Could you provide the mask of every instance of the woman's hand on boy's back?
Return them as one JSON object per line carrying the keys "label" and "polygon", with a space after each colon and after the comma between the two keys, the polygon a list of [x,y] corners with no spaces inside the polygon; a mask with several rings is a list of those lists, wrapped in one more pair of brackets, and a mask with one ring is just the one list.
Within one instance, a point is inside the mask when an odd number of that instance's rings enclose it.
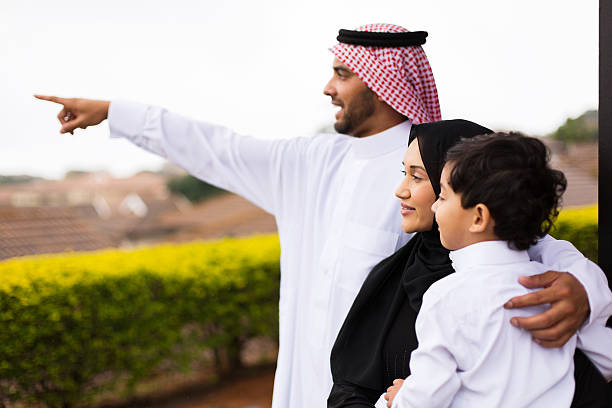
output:
{"label": "woman's hand on boy's back", "polygon": [[537,275],[521,277],[519,281],[523,286],[531,289],[540,288],[544,289],[511,299],[503,306],[508,309],[512,309],[545,304],[550,304],[550,309],[543,313],[528,317],[512,317],[511,322],[514,326],[529,330],[537,343],[545,347],[561,347],[575,334],[588,317],[590,310],[587,293],[582,285],[574,276],[566,272],[549,271]]}

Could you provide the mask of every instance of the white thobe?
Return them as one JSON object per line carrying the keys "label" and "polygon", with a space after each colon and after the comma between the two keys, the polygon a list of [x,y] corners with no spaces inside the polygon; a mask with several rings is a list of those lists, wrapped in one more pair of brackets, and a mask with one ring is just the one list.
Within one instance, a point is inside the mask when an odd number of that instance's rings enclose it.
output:
{"label": "white thobe", "polygon": [[[399,201],[393,195],[401,179],[402,162],[411,125],[408,121],[373,136],[362,138],[333,134],[320,134],[313,137],[276,140],[263,140],[237,134],[227,128],[182,117],[161,108],[123,101],[111,101],[109,113],[111,137],[124,137],[140,147],[170,160],[200,179],[243,196],[276,217],[281,245],[281,273],[279,315],[279,350],[273,396],[273,408],[324,407],[332,384],[329,359],[334,340],[365,277],[375,264],[405,244],[411,236],[402,232]],[[593,310],[599,307],[601,281],[606,279],[598,268],[552,238],[537,256],[560,259],[563,265],[576,265],[571,270],[585,286]]]}
{"label": "white thobe", "polygon": [[[582,328],[561,348],[543,348],[533,341],[530,332],[508,324],[512,316],[520,315],[524,316],[544,312],[548,307],[544,305],[516,311],[505,310],[502,305],[510,298],[531,292],[517,282],[519,276],[543,273],[551,267],[530,260],[527,252],[508,249],[507,241],[488,241],[471,245],[449,254],[456,272],[434,283],[425,294],[416,322],[416,330],[419,346],[412,354],[410,364],[411,375],[407,378],[393,401],[393,408],[529,407],[570,407],[574,392],[574,353],[577,344],[609,381],[612,377],[612,329],[604,327],[609,315],[596,315],[594,324]],[[607,304],[612,306],[612,293],[607,292]]]}

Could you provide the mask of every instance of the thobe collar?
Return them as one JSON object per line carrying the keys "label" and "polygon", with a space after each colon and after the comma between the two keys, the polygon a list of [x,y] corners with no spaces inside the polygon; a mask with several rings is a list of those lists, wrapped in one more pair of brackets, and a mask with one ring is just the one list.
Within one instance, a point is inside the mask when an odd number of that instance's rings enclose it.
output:
{"label": "thobe collar", "polygon": [[494,265],[523,262],[529,262],[530,258],[527,251],[520,251],[512,249],[508,247],[508,241],[485,241],[476,243],[465,247],[455,251],[451,251],[449,255],[451,259],[453,267],[456,272],[466,271],[478,266],[489,265]]}
{"label": "thobe collar", "polygon": [[361,158],[369,158],[378,156],[390,152],[403,146],[407,148],[411,125],[411,121],[408,120],[377,134],[361,138],[351,138],[352,149],[356,157]]}

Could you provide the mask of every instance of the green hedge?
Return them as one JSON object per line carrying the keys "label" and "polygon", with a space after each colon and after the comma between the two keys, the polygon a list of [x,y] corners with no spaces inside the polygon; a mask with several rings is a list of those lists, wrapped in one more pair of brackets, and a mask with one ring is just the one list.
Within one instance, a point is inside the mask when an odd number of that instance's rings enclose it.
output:
{"label": "green hedge", "polygon": [[[86,405],[103,390],[122,388],[129,393],[131,386],[150,376],[163,364],[184,365],[207,349],[213,352],[218,370],[230,369],[237,364],[241,345],[248,339],[257,336],[276,337],[278,320],[279,262],[280,250],[277,236],[262,236],[245,239],[235,239],[216,242],[154,247],[131,251],[112,251],[21,259],[0,262],[0,402],[38,403],[50,407],[69,407]],[[597,207],[563,210],[551,235],[573,242],[589,259],[597,260]]]}
{"label": "green hedge", "polygon": [[111,251],[8,261],[0,264],[0,381],[1,401],[35,402],[50,407],[68,407],[85,405],[103,390],[114,389],[121,383],[124,391],[150,375],[162,364],[184,365],[206,348],[214,351],[219,370],[238,363],[240,344],[254,336],[276,336],[278,323],[279,245],[276,236],[173,246],[164,246],[132,251]]}
{"label": "green hedge", "polygon": [[598,206],[594,206],[580,207],[564,209],[559,215],[551,234],[554,238],[570,241],[587,257],[596,263],[598,259]]}

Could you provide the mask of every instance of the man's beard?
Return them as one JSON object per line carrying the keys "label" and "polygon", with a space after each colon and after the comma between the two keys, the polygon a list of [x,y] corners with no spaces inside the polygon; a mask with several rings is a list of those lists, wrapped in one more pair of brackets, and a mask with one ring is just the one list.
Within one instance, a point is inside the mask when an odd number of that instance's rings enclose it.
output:
{"label": "man's beard", "polygon": [[338,133],[356,136],[353,132],[366,120],[374,113],[375,108],[374,99],[376,94],[368,88],[366,88],[355,97],[348,106],[342,106],[345,110],[341,119],[334,124],[334,128]]}

